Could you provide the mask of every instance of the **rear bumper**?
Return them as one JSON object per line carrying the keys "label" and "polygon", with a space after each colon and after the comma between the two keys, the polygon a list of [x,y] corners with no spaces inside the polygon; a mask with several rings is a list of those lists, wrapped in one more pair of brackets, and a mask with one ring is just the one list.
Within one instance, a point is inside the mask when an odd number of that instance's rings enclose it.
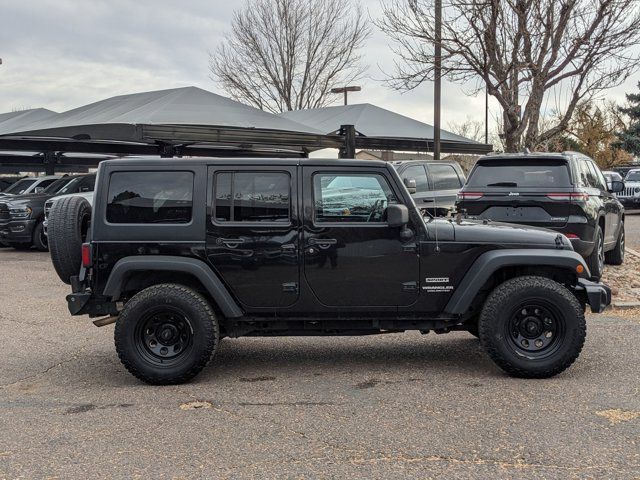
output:
{"label": "rear bumper", "polygon": [[25,219],[21,220],[11,220],[0,223],[0,241],[15,243],[26,243],[32,241],[33,230],[37,222],[33,219]]}
{"label": "rear bumper", "polygon": [[611,304],[611,289],[605,284],[580,278],[578,281],[577,290],[585,292],[586,299],[593,313],[602,313],[606,307]]}

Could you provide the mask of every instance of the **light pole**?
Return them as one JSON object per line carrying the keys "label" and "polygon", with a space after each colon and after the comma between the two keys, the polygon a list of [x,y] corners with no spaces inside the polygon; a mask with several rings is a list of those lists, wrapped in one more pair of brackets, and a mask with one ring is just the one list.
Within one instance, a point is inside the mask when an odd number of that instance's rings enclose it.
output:
{"label": "light pole", "polygon": [[441,155],[441,137],[440,133],[441,127],[441,57],[442,23],[442,0],[435,0],[435,34],[434,57],[434,142],[434,160],[439,160]]}
{"label": "light pole", "polygon": [[333,88],[329,92],[336,94],[343,93],[344,95],[344,105],[347,105],[347,98],[348,92],[352,92],[361,91],[361,87],[359,86],[347,86],[343,87]]}

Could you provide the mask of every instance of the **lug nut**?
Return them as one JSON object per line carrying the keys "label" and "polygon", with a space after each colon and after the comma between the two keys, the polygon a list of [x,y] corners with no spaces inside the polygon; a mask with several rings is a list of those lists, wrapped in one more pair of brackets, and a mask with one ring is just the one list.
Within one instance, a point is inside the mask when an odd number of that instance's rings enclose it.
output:
{"label": "lug nut", "polygon": [[160,352],[162,355],[166,355],[168,353],[168,349],[166,347],[162,347],[160,351]]}
{"label": "lug nut", "polygon": [[547,338],[551,338],[553,334],[552,333],[551,331],[546,331],[544,334],[545,337]]}
{"label": "lug nut", "polygon": [[538,338],[535,342],[535,346],[538,348],[541,348],[543,345],[543,341],[539,339]]}
{"label": "lug nut", "polygon": [[522,346],[526,348],[529,347],[529,343],[528,340],[522,340]]}

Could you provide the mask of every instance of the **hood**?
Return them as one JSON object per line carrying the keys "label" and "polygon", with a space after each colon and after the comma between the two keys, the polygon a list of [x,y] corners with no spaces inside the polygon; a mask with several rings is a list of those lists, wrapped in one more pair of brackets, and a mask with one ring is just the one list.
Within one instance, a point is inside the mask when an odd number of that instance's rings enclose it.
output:
{"label": "hood", "polygon": [[51,195],[35,194],[24,194],[22,195],[6,197],[0,201],[4,200],[4,203],[10,204],[12,206],[20,206],[25,205],[32,206],[43,206],[47,199],[51,198]]}
{"label": "hood", "polygon": [[435,238],[436,232],[439,239],[445,241],[453,241],[472,244],[483,243],[493,244],[503,247],[526,248],[560,248],[573,250],[571,242],[563,235],[548,229],[505,223],[470,220],[464,220],[457,222],[449,220],[437,219],[427,222],[427,228],[431,239]]}

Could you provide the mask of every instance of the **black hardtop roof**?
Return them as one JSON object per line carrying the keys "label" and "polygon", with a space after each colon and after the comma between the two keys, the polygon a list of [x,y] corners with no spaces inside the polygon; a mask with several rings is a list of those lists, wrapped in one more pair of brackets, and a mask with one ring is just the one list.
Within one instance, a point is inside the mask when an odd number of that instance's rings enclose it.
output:
{"label": "black hardtop roof", "polygon": [[459,163],[456,160],[444,159],[437,160],[433,159],[406,159],[402,160],[394,160],[388,163],[399,166],[400,165],[414,163],[427,163],[429,164],[434,163],[457,164]]}
{"label": "black hardtop roof", "polygon": [[227,164],[270,166],[294,166],[298,165],[305,166],[356,167],[385,167],[389,163],[380,160],[336,159],[306,158],[295,159],[285,158],[246,158],[202,157],[178,158],[143,157],[129,157],[125,159],[115,159],[102,161],[100,165],[108,166],[127,167],[143,166],[147,167],[156,165],[159,166],[185,166]]}

